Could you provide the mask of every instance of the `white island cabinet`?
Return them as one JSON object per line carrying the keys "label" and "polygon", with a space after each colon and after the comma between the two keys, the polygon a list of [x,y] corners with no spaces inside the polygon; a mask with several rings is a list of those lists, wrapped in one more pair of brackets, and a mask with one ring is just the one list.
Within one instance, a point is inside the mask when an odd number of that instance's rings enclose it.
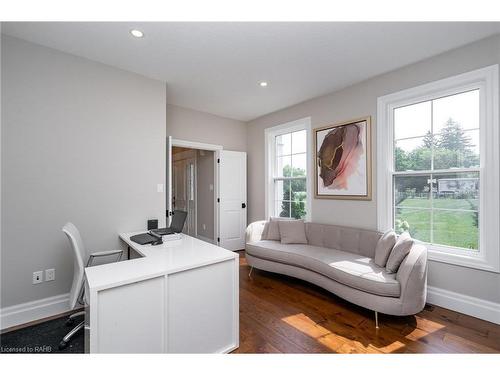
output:
{"label": "white island cabinet", "polygon": [[135,259],[86,268],[86,299],[88,303],[85,328],[86,352],[95,353],[228,353],[239,346],[239,301],[238,276],[239,258],[238,254],[186,235],[179,240],[167,241],[157,246],[139,245],[131,241],[129,237],[137,233],[120,234],[121,239],[141,257]]}

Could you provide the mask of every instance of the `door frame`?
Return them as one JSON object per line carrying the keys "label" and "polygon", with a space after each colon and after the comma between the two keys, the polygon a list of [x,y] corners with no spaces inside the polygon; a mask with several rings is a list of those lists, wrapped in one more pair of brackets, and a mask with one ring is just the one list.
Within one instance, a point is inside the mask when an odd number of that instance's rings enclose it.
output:
{"label": "door frame", "polygon": [[[219,243],[217,240],[219,236],[219,206],[217,203],[217,199],[219,196],[219,178],[218,161],[220,157],[220,151],[223,150],[223,146],[213,144],[190,141],[186,140],[178,139],[171,137],[171,147],[181,147],[200,150],[213,151],[214,153],[214,188],[213,192],[214,214],[214,239],[213,237],[214,244],[219,245]],[[170,150],[170,160],[172,153],[170,148]],[[172,163],[172,160],[169,161]],[[197,234],[197,227],[196,232]]]}

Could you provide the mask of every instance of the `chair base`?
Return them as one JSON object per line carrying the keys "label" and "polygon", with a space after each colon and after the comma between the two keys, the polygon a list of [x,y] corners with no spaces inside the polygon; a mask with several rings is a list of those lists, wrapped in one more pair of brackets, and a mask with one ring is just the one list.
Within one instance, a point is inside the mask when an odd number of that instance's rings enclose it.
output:
{"label": "chair base", "polygon": [[[59,350],[62,350],[66,348],[68,343],[74,335],[84,327],[84,321],[82,321],[76,326],[67,334],[66,335],[59,344]],[[74,314],[70,315],[66,322],[66,325],[69,326],[73,325],[74,321],[74,318],[85,315],[85,311],[81,311]]]}
{"label": "chair base", "polygon": [[65,325],[69,327],[72,326],[74,323],[74,319],[79,316],[84,316],[85,314],[85,312],[83,311],[81,311],[70,315],[66,321]]}

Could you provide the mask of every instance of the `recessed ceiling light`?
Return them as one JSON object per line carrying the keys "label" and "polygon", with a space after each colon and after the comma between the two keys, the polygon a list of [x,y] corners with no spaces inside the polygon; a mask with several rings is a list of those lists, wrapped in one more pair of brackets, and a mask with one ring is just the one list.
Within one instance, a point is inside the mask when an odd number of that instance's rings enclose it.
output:
{"label": "recessed ceiling light", "polygon": [[262,87],[267,87],[268,85],[268,83],[264,81],[263,81],[258,84]]}
{"label": "recessed ceiling light", "polygon": [[137,29],[132,29],[130,32],[134,37],[138,38],[142,38],[144,35],[145,34],[141,31]]}

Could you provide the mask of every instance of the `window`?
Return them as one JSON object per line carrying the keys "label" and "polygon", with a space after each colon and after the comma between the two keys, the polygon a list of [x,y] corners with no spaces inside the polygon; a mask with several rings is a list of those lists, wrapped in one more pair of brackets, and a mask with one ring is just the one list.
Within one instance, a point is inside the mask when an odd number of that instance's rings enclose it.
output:
{"label": "window", "polygon": [[310,166],[309,144],[310,130],[309,119],[305,119],[266,129],[266,172],[267,176],[266,187],[266,217],[275,216],[302,219],[308,219],[310,215],[310,177],[309,164]]}
{"label": "window", "polygon": [[499,271],[500,266],[498,244],[499,219],[498,104],[498,67],[494,66],[436,82],[379,98],[378,119],[378,184],[379,226],[381,230],[393,227],[399,233],[407,231],[416,239],[428,244],[431,259],[468,266]]}
{"label": "window", "polygon": [[429,243],[474,251],[479,249],[479,183],[480,179],[479,150],[479,89],[469,91],[405,106],[394,109],[394,140],[393,157],[394,163],[393,182],[393,224],[398,233],[408,230],[413,238]]}

